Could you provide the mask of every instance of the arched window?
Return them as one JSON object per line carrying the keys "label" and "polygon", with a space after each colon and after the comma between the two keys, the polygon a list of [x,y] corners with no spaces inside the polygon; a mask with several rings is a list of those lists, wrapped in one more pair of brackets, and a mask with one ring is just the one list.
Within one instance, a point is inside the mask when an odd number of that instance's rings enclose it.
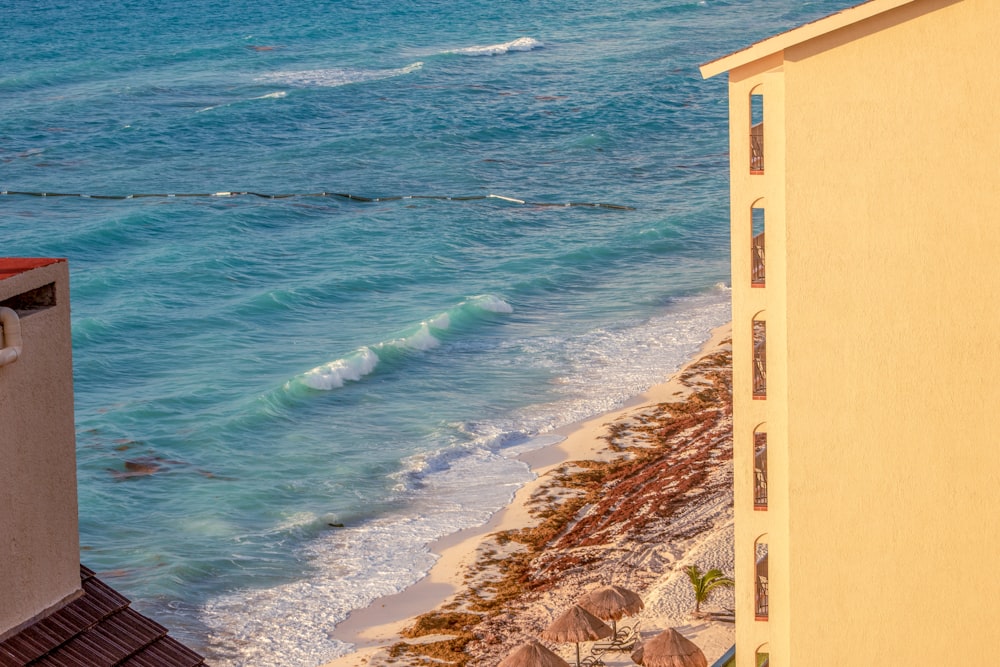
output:
{"label": "arched window", "polygon": [[767,534],[758,538],[755,544],[755,620],[768,620],[768,549]]}
{"label": "arched window", "polygon": [[765,287],[765,215],[764,200],[760,199],[754,203],[751,209],[751,287]]}
{"label": "arched window", "polygon": [[753,358],[753,399],[765,399],[767,394],[766,369],[766,318],[762,311],[754,317],[752,324]]}
{"label": "arched window", "polygon": [[768,644],[764,644],[757,648],[755,664],[756,667],[769,667],[769,648]]}
{"label": "arched window", "polygon": [[761,86],[757,86],[751,91],[750,98],[750,174],[764,174],[764,107]]}
{"label": "arched window", "polygon": [[766,424],[762,424],[754,430],[754,510],[766,510],[768,503],[767,433]]}

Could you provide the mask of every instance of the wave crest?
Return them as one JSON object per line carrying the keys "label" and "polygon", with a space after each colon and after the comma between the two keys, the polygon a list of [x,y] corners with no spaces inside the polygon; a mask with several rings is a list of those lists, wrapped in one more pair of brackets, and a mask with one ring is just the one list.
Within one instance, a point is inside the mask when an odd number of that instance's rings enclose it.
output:
{"label": "wave crest", "polygon": [[302,376],[302,382],[313,389],[322,390],[330,390],[342,387],[346,381],[357,381],[369,374],[374,370],[380,360],[378,356],[371,348],[364,347],[349,356],[312,369]]}
{"label": "wave crest", "polygon": [[501,298],[490,295],[481,295],[473,297],[462,303],[489,312],[508,314],[513,312],[513,307]]}
{"label": "wave crest", "polygon": [[371,345],[364,346],[346,356],[313,368],[297,378],[298,382],[312,389],[326,391],[341,388],[348,381],[356,382],[373,372],[382,360],[398,358],[408,351],[426,352],[441,345],[439,334],[450,330],[453,323],[481,319],[483,312],[507,314],[514,312],[512,306],[501,298],[491,295],[479,295],[470,297],[453,307],[401,332],[399,336]]}
{"label": "wave crest", "polygon": [[466,55],[471,56],[493,56],[505,54],[509,52],[526,51],[542,48],[543,44],[539,41],[530,37],[521,37],[506,43],[483,46],[474,46],[458,49],[446,51],[445,53]]}

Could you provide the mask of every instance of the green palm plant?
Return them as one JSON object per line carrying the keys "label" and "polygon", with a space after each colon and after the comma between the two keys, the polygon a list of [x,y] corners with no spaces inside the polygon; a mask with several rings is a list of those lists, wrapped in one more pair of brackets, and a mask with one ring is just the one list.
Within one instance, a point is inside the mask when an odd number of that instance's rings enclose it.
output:
{"label": "green palm plant", "polygon": [[718,588],[730,588],[734,586],[734,582],[733,578],[725,576],[721,570],[716,568],[711,569],[703,573],[697,565],[691,565],[684,569],[692,584],[695,596],[696,603],[695,614],[700,613],[700,605],[708,600],[712,591]]}

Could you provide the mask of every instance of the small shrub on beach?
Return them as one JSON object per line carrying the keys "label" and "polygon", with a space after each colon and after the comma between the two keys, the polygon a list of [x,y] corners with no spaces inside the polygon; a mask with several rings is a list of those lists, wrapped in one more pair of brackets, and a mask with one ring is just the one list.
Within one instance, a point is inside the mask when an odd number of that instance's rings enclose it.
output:
{"label": "small shrub on beach", "polygon": [[734,586],[734,580],[730,577],[725,576],[721,570],[716,568],[711,569],[703,573],[697,565],[691,565],[684,570],[692,585],[696,603],[694,614],[700,614],[700,606],[709,599],[713,591],[720,588],[730,588]]}

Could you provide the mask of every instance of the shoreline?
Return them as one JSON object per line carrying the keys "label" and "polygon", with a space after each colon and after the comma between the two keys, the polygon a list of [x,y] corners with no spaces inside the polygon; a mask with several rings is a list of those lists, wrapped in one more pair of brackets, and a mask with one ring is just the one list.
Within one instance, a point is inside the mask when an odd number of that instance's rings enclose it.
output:
{"label": "shoreline", "polygon": [[[420,616],[438,611],[470,587],[470,574],[476,567],[476,562],[490,538],[506,532],[522,530],[538,523],[531,510],[533,499],[553,486],[552,476],[574,461],[612,462],[621,456],[609,444],[609,425],[625,423],[645,411],[666,403],[682,401],[697,389],[688,381],[692,368],[728,345],[732,325],[726,324],[711,331],[708,340],[671,376],[616,409],[554,430],[551,435],[562,436],[560,441],[518,455],[529,467],[535,477],[518,489],[508,504],[499,510],[483,525],[464,529],[430,543],[429,550],[439,557],[426,576],[400,592],[374,600],[369,606],[353,611],[329,633],[332,638],[354,645],[351,652],[325,663],[322,667],[354,667],[382,665],[391,646],[404,641],[404,631]],[[719,507],[711,510],[720,526],[700,544],[716,541],[715,550],[731,551],[732,516]],[[732,643],[729,634],[716,628],[706,652],[723,653]],[[687,628],[686,636],[699,635],[709,629],[704,622],[697,622]],[[448,635],[433,635],[419,641],[405,640],[409,643],[433,642]],[[655,581],[653,587],[675,586],[677,582]],[[647,609],[658,606],[647,601]]]}

